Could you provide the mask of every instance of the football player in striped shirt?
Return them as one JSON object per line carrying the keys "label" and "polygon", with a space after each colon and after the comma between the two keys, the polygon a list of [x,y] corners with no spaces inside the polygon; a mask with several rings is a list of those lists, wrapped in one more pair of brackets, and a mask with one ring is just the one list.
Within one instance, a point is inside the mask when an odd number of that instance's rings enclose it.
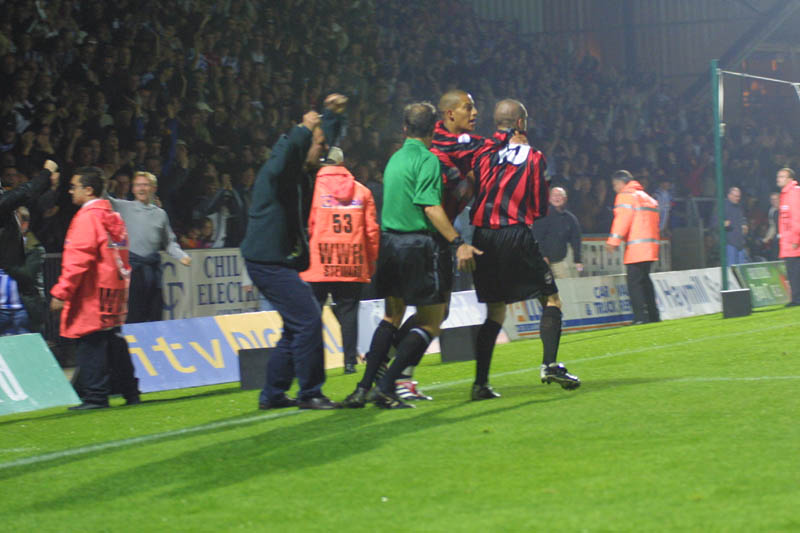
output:
{"label": "football player in striped shirt", "polygon": [[490,399],[499,396],[488,383],[490,363],[497,335],[504,320],[507,304],[536,298],[541,302],[543,310],[540,322],[540,335],[543,345],[543,360],[540,373],[542,382],[555,382],[569,390],[580,386],[579,378],[569,373],[563,364],[556,362],[562,322],[561,302],[551,270],[541,254],[530,228],[534,221],[547,213],[549,187],[544,174],[546,166],[543,154],[519,139],[527,130],[527,111],[520,101],[508,99],[498,102],[493,113],[497,131],[476,153],[473,160],[473,169],[476,179],[476,196],[471,215],[475,229],[473,244],[485,253],[476,257],[475,286],[478,300],[487,304],[487,319],[480,328],[477,341],[476,376],[472,391],[472,400]]}

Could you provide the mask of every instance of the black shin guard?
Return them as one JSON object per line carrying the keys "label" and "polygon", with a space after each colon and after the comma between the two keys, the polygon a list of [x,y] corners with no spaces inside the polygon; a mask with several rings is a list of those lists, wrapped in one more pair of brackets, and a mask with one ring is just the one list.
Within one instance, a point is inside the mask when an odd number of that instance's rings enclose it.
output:
{"label": "black shin guard", "polygon": [[363,376],[358,386],[368,390],[371,388],[381,364],[387,360],[388,355],[392,342],[397,330],[392,323],[385,320],[382,320],[377,327],[373,335],[369,350],[366,356],[366,368]]}
{"label": "black shin guard", "polygon": [[540,322],[540,336],[543,346],[543,364],[549,365],[557,360],[558,351],[562,328],[562,312],[558,307],[552,306],[546,306],[543,311]]}
{"label": "black shin guard", "polygon": [[499,323],[487,318],[480,328],[478,333],[476,345],[476,373],[475,384],[480,385],[487,385],[492,356],[496,341],[497,336],[502,327]]}
{"label": "black shin guard", "polygon": [[395,382],[412,360],[415,360],[423,354],[433,339],[424,329],[415,327],[408,333],[398,347],[396,355],[394,360],[387,371],[379,382],[379,387],[384,393],[393,394],[395,387]]}
{"label": "black shin guard", "polygon": [[396,331],[392,340],[392,344],[395,348],[399,346],[400,343],[403,339],[416,324],[416,313],[404,321],[402,325]]}

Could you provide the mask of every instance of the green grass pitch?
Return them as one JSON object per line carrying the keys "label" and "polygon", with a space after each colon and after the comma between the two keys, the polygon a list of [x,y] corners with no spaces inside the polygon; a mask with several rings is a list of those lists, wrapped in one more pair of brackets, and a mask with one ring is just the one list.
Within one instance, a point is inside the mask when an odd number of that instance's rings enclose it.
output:
{"label": "green grass pitch", "polygon": [[[584,381],[580,390],[569,392],[539,383],[540,341],[523,341],[496,347],[491,383],[504,397],[486,402],[468,402],[474,363],[440,364],[438,355],[428,356],[416,373],[422,388],[436,399],[413,410],[383,411],[373,407],[331,412],[257,411],[257,392],[240,392],[237,384],[144,395],[143,405],[80,413],[58,409],[0,417],[0,532],[238,531],[315,532],[404,531],[439,532],[624,531],[800,531],[800,310],[778,307],[759,310],[749,317],[724,320],[718,315],[563,336],[559,358]],[[350,392],[359,378],[331,370],[324,392],[338,401]]]}

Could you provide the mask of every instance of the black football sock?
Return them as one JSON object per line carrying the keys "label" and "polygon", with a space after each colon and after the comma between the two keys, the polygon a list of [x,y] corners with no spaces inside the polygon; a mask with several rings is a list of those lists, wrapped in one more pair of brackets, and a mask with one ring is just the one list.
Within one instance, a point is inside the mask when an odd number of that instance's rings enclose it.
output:
{"label": "black football sock", "polygon": [[400,343],[403,339],[416,324],[416,313],[407,318],[403,323],[396,331],[392,340],[392,345],[395,347],[399,346]]}
{"label": "black football sock", "polygon": [[498,334],[502,326],[498,323],[488,318],[480,327],[478,334],[476,345],[476,372],[475,385],[487,385],[492,356]]}
{"label": "black football sock", "polygon": [[419,354],[423,354],[433,339],[428,332],[421,328],[414,327],[406,336],[397,348],[397,352],[394,360],[385,374],[381,379],[379,383],[379,387],[384,393],[393,394],[395,389],[395,382],[402,372]]}
{"label": "black football sock", "polygon": [[366,356],[366,368],[363,377],[357,386],[369,390],[375,380],[376,375],[382,363],[387,360],[389,350],[391,346],[393,338],[397,331],[393,324],[383,319],[377,327],[373,335],[369,350]]}
{"label": "black football sock", "polygon": [[[394,335],[393,342],[393,346],[396,348],[409,332],[416,324],[416,314],[414,314],[404,321],[404,322]],[[415,366],[419,364],[420,357],[408,367],[404,369],[398,379],[403,380],[410,380],[413,376]]]}
{"label": "black football sock", "polygon": [[540,322],[540,336],[543,346],[543,364],[548,365],[556,361],[557,357],[562,327],[562,312],[558,307],[552,306],[546,306],[543,311]]}

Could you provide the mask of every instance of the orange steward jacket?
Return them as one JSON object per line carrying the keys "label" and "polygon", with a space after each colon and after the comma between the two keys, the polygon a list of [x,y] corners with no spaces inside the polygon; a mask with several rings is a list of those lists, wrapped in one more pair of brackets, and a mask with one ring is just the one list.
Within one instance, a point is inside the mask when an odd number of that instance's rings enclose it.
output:
{"label": "orange steward jacket", "polygon": [[800,191],[800,186],[796,180],[791,180],[781,191],[780,195],[778,228],[779,238],[779,258],[800,257],[800,246],[796,248],[792,245],[800,245]]}
{"label": "orange steward jacket", "polygon": [[659,236],[659,214],[657,201],[647,194],[639,182],[631,179],[617,195],[615,200],[614,217],[609,237],[607,243],[618,247],[622,242],[626,242],[626,246],[623,260],[624,264],[638,263],[658,260]]}
{"label": "orange steward jacket", "polygon": [[377,220],[374,200],[369,189],[357,181],[344,166],[322,166],[317,175],[308,224],[310,236],[310,267],[299,275],[308,282],[369,282],[374,272],[379,249],[380,229]]}

